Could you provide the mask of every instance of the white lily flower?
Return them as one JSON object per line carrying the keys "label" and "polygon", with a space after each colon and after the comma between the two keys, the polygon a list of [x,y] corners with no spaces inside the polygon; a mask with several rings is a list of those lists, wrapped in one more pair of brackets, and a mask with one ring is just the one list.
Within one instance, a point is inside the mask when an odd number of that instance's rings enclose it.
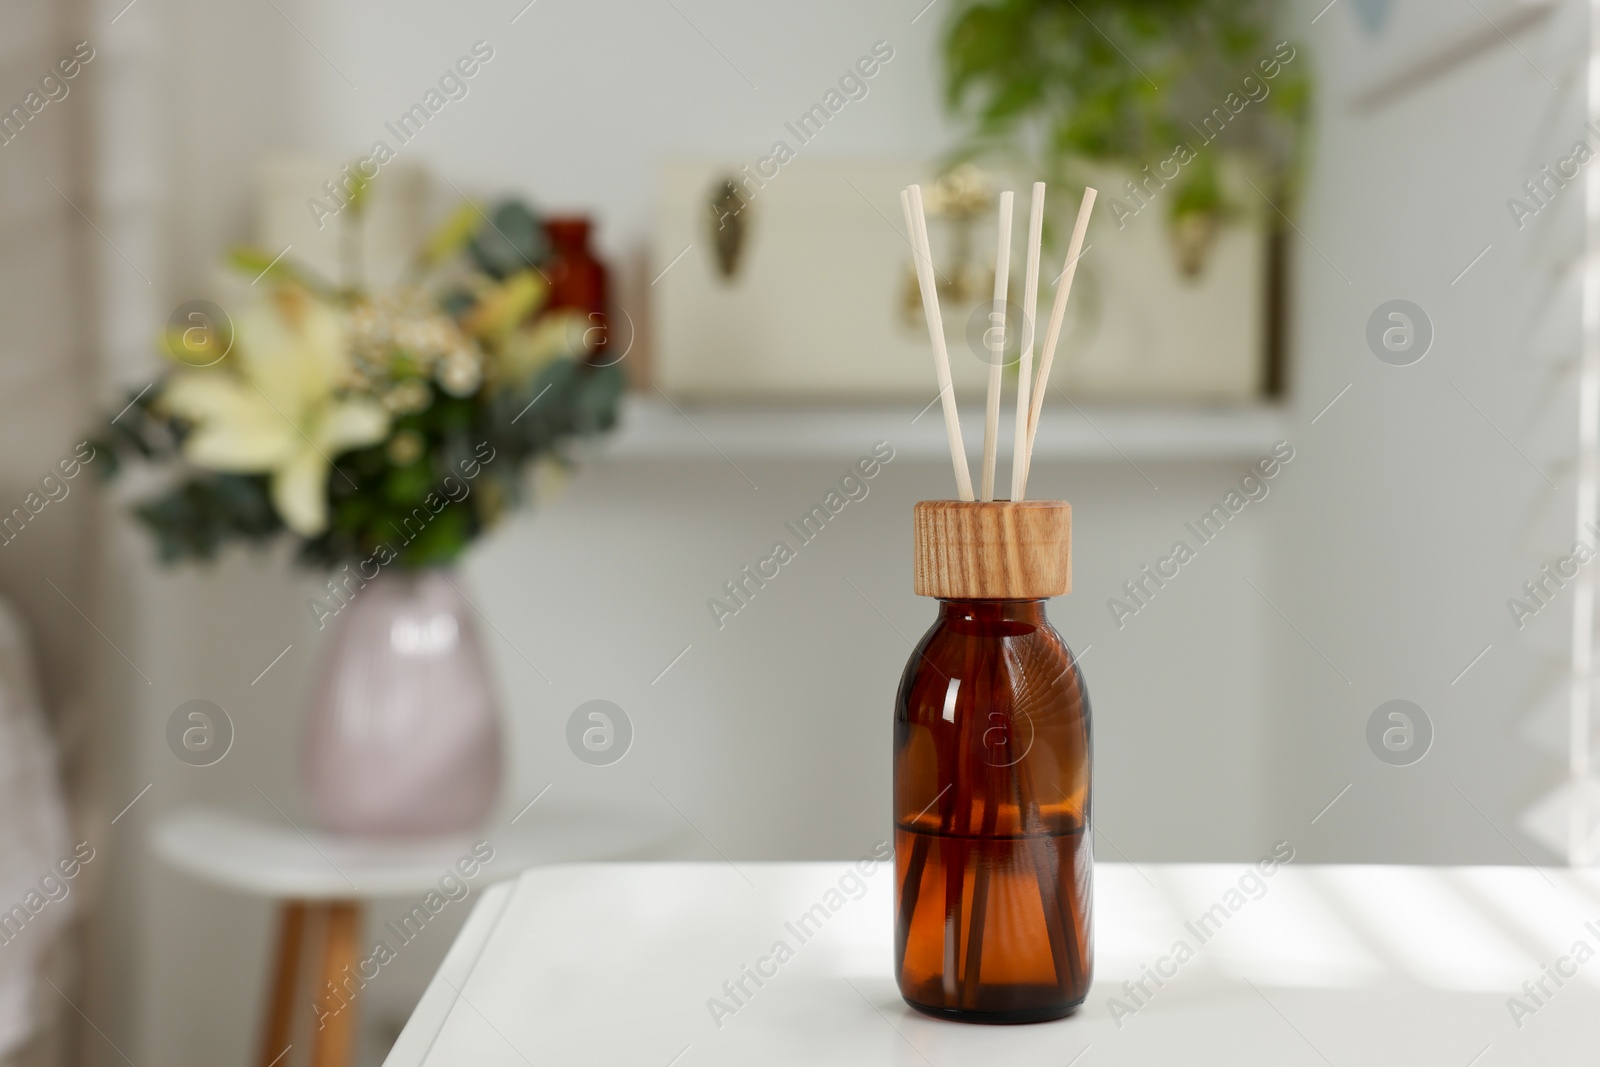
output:
{"label": "white lily flower", "polygon": [[389,429],[389,416],[375,400],[337,398],[334,390],[342,379],[348,357],[342,323],[334,308],[312,298],[297,295],[280,297],[285,306],[261,305],[239,319],[234,352],[237,374],[220,369],[178,372],[165,388],[162,400],[168,409],[195,425],[183,448],[186,459],[200,467],[235,473],[271,473],[271,500],[287,527],[305,538],[321,534],[328,526],[327,485],[333,456],[382,441]]}

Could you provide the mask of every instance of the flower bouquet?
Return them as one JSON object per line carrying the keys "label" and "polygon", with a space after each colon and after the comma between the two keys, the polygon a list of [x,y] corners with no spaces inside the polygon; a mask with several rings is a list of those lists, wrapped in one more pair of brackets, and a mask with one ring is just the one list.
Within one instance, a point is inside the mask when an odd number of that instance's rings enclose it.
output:
{"label": "flower bouquet", "polygon": [[470,202],[453,214],[415,256],[405,285],[379,292],[334,285],[292,262],[250,247],[234,249],[230,262],[250,279],[253,299],[236,318],[206,302],[186,303],[168,329],[164,347],[176,365],[107,422],[98,443],[112,457],[108,477],[129,457],[180,469],[174,484],[134,507],[136,518],[155,535],[162,560],[210,559],[229,541],[263,542],[287,535],[297,540],[302,563],[329,567],[369,560],[413,569],[448,563],[523,496],[526,468],[535,459],[569,463],[568,444],[614,426],[624,381],[612,355],[599,355],[605,324],[583,310],[547,308],[547,243],[542,224],[524,204],[509,200],[488,213]]}
{"label": "flower bouquet", "polygon": [[133,511],[154,535],[163,561],[212,559],[226,543],[293,539],[302,563],[332,572],[324,591],[308,601],[317,631],[333,627],[313,692],[302,750],[307,805],[323,827],[356,834],[418,835],[466,830],[482,821],[497,794],[501,763],[498,706],[473,607],[447,565],[523,496],[528,466],[535,461],[568,462],[571,443],[614,426],[623,383],[616,357],[604,348],[604,320],[592,310],[558,307],[543,268],[561,269],[541,221],[515,200],[489,211],[464,204],[418,252],[403,285],[377,292],[327,282],[305,268],[248,247],[231,254],[254,296],[235,319],[216,305],[194,301],[175,312],[164,345],[176,364],[108,420],[100,440],[111,473],[133,457],[169,469],[176,477]]}

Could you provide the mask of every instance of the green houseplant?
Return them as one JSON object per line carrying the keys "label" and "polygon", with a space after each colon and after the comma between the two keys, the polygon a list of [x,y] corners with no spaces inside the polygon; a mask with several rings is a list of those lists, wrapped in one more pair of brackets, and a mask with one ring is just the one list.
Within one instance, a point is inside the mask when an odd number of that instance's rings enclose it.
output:
{"label": "green houseplant", "polygon": [[1276,5],[1269,0],[958,0],[943,36],[946,106],[964,125],[958,157],[997,156],[1057,181],[1083,182],[1075,170],[1086,163],[1112,164],[1129,173],[1127,185],[1102,191],[1109,210],[1119,221],[1162,199],[1180,259],[1189,269],[1219,223],[1240,207],[1222,176],[1224,158],[1248,158],[1262,194],[1281,208],[1292,199],[1310,91],[1305,59],[1272,31]]}

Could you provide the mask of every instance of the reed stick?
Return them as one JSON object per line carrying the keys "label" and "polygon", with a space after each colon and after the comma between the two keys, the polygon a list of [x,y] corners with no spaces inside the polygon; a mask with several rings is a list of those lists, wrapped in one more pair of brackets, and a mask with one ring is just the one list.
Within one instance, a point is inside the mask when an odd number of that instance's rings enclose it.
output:
{"label": "reed stick", "polygon": [[[902,974],[905,966],[905,956],[909,943],[912,924],[919,898],[930,845],[930,834],[918,827],[911,835],[913,841],[905,877],[901,883],[901,896],[895,953],[897,964],[897,975]],[[896,844],[897,850],[900,843],[898,838]]]}
{"label": "reed stick", "polygon": [[999,204],[999,227],[996,255],[993,301],[989,328],[985,333],[990,363],[986,402],[982,476],[979,500],[993,501],[1005,341],[1006,304],[1009,275],[1013,204],[1014,194],[1008,190],[1001,194]]}
{"label": "reed stick", "polygon": [[938,299],[937,285],[933,267],[920,186],[913,184],[901,194],[903,210],[913,243],[913,254],[925,315],[934,353],[936,374],[959,499],[973,502],[974,494],[960,427]]}
{"label": "reed stick", "polygon": [[963,641],[963,663],[960,677],[962,685],[957,688],[954,727],[957,733],[953,774],[955,805],[940,845],[942,862],[946,870],[945,951],[942,988],[948,1002],[960,1004],[960,980],[963,901],[972,823],[973,786],[972,773],[974,730],[978,693],[976,687],[978,654],[975,641],[967,636]]}
{"label": "reed stick", "polygon": [[1028,427],[1026,452],[1023,462],[1023,490],[1025,491],[1042,405],[1051,371],[1069,297],[1088,224],[1098,191],[1090,187],[1085,189],[1061,277],[1057,286],[1050,322],[1041,354],[1041,362],[1037,381],[1033,389]]}
{"label": "reed stick", "polygon": [[1025,499],[1025,481],[1033,358],[1033,349],[1035,344],[1039,273],[1046,185],[1037,181],[1032,188],[1028,236],[1025,280],[1022,310],[1023,317],[1012,462],[1011,499],[1016,502]]}
{"label": "reed stick", "polygon": [[[968,922],[968,944],[961,988],[961,1007],[976,1008],[981,977],[990,883],[993,868],[1001,863],[999,849],[993,839],[1000,807],[993,779],[997,774],[1014,775],[1013,737],[1008,730],[1005,743],[1006,765],[998,768],[985,757],[977,772],[984,780],[984,811],[977,837],[973,843],[975,853],[973,897]],[[978,724],[991,721],[995,696],[1006,691],[1000,685],[1004,661],[1001,657],[990,657],[982,667],[977,693],[982,697],[981,706],[975,708]],[[980,734],[979,741],[982,749],[984,735]],[[1003,847],[1012,847],[1008,840]],[[1005,714],[1010,715],[1012,709],[1006,709]]]}
{"label": "reed stick", "polygon": [[[1073,903],[1074,887],[1058,887],[1060,841],[1044,820],[1030,768],[1024,759],[1017,767],[1017,784],[1019,803],[1023,805],[1022,832],[1019,841],[1033,867],[1058,986],[1074,992],[1083,987],[1083,964],[1078,947],[1077,932],[1081,929]],[[1068,921],[1072,923],[1072,932],[1065,928]]]}

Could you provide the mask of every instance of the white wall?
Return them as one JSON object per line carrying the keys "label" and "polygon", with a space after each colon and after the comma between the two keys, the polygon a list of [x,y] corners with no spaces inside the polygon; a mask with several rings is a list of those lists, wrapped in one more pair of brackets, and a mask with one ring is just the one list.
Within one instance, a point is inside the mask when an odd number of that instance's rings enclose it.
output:
{"label": "white wall", "polygon": [[495,50],[463,100],[450,103],[412,143],[399,149],[401,160],[426,163],[466,192],[515,190],[552,210],[584,210],[600,218],[600,246],[612,256],[632,255],[648,235],[657,163],[666,155],[728,154],[753,160],[784,134],[782,123],[809,108],[875,40],[889,41],[897,55],[870,84],[870,94],[805,150],[819,154],[905,156],[946,147],[932,47],[942,12],[936,7],[912,26],[919,4],[833,0],[785,8],[715,0],[674,6],[638,0],[609,4],[536,3],[511,24],[525,1],[443,6],[416,1],[278,4],[317,46],[302,39],[271,7],[230,7],[167,0],[151,5],[146,18],[163,19],[184,62],[169,68],[176,167],[172,175],[175,274],[178,284],[201,285],[221,235],[241,236],[248,219],[246,191],[262,156],[285,151],[325,153],[341,161],[365,152],[377,137],[398,146],[383,124],[397,118],[479,39]]}
{"label": "white wall", "polygon": [[[1573,544],[1579,311],[1575,268],[1582,241],[1583,191],[1576,184],[1520,231],[1505,205],[1540,168],[1565,156],[1583,131],[1584,9],[1568,3],[1552,19],[1373,114],[1358,114],[1346,101],[1382,70],[1420,61],[1442,40],[1485,29],[1478,14],[1449,5],[1397,5],[1381,45],[1368,45],[1351,20],[1329,17],[1318,24],[1318,158],[1296,253],[1298,363],[1290,428],[1305,464],[1284,486],[1283,525],[1274,533],[1273,584],[1284,610],[1350,681],[1346,682],[1298,634],[1279,626],[1267,659],[1272,665],[1273,829],[1329,860],[1520,863],[1559,860],[1518,826],[1521,815],[1561,780],[1565,763],[1566,680],[1573,604],[1570,590],[1519,632],[1505,602]],[[1379,703],[1408,698],[1427,711],[1436,728],[1435,750],[1415,766],[1395,769],[1372,758],[1363,739],[1366,720]],[[1420,363],[1399,369],[1377,361],[1363,340],[1367,320],[1379,304],[1397,298],[1413,300],[1429,314],[1437,331],[1433,349]],[[1351,791],[1313,827],[1309,821],[1348,784]],[[1309,422],[1349,383],[1351,390],[1315,426]],[[1454,681],[1485,646],[1493,646],[1471,671]]]}
{"label": "white wall", "polygon": [[[1525,147],[1544,98],[1512,52],[1483,59],[1472,96],[1426,95],[1378,119],[1349,119],[1326,93],[1305,231],[1353,277],[1346,286],[1307,244],[1296,245],[1295,460],[1228,532],[1120,632],[1104,603],[1239,478],[1242,463],[1040,463],[1035,492],[1070,498],[1077,525],[1075,590],[1051,614],[1084,660],[1094,707],[1102,858],[1246,859],[1286,835],[1306,858],[1517,861],[1502,838],[1452,807],[1452,780],[1516,841],[1515,811],[1550,765],[1510,741],[1519,710],[1562,646],[1503,643],[1503,598],[1564,535],[1565,506],[1453,392],[1453,380],[1558,479],[1569,384],[1556,378],[1548,419],[1533,398],[1551,380],[1526,369],[1543,355],[1516,345],[1542,283],[1527,272],[1534,248],[1506,229],[1500,201],[1538,152]],[[853,856],[887,829],[890,703],[899,671],[934,607],[910,595],[909,505],[949,491],[947,467],[900,459],[748,609],[717,632],[703,603],[872,442],[825,461],[743,464],[757,491],[713,454],[693,464],[598,459],[557,499],[508,523],[468,559],[469,590],[506,638],[488,637],[505,694],[512,772],[504,803],[511,811],[549,782],[569,797],[620,795],[661,810],[657,785],[727,854],[747,858]],[[910,24],[921,3],[843,1],[760,9],[726,0],[677,3],[714,46],[668,4],[534,4],[512,25],[520,0],[447,9],[415,2],[227,6],[142,0],[117,27],[158,42],[163,281],[155,316],[203,286],[219,248],[248,234],[250,188],[260,160],[290,150],[346,157],[367,143],[479,37],[497,49],[466,100],[450,104],[406,152],[469,191],[511,189],[601,218],[601,247],[622,263],[639,257],[649,229],[655,164],[665,153],[757,154],[859,54],[882,37],[898,50],[865,102],[828,127],[818,154],[934,154],[946,146],[932,52],[941,8]],[[234,556],[214,570],[156,574],[143,543],[124,530],[115,555],[127,609],[115,636],[154,684],[123,671],[125,702],[114,711],[126,796],[153,781],[152,793],[120,824],[110,925],[124,932],[101,1023],[138,1063],[240,1064],[252,1051],[267,915],[262,905],[212,893],[154,865],[139,843],[152,818],[184,800],[210,800],[271,817],[255,787],[292,804],[296,724],[317,645],[304,604],[312,579],[284,580],[282,562]],[[1375,764],[1360,736],[1367,712],[1396,694],[1438,709],[1439,757],[1403,772]],[[1426,362],[1403,373],[1377,364],[1360,340],[1367,313],[1393,294],[1437,308],[1442,340]],[[200,696],[233,713],[239,740],[224,765],[197,772],[170,757],[160,731],[173,706]],[[634,753],[613,768],[586,768],[566,753],[561,726],[576,704],[599,696],[621,703],[639,727]],[[441,940],[374,987],[372,1005],[397,1017],[443,947]],[[1360,48],[1342,5],[1314,28],[1326,72]],[[1279,608],[1352,678],[1348,686],[1284,624]],[[1497,249],[1454,290],[1448,280],[1489,240]],[[1457,689],[1448,680],[1490,639],[1497,647]],[[289,641],[296,649],[257,687],[247,683]],[[1314,428],[1305,424],[1349,380],[1353,391]],[[1314,828],[1308,820],[1348,780],[1358,783]],[[657,685],[650,681],[688,643],[694,647]]]}

